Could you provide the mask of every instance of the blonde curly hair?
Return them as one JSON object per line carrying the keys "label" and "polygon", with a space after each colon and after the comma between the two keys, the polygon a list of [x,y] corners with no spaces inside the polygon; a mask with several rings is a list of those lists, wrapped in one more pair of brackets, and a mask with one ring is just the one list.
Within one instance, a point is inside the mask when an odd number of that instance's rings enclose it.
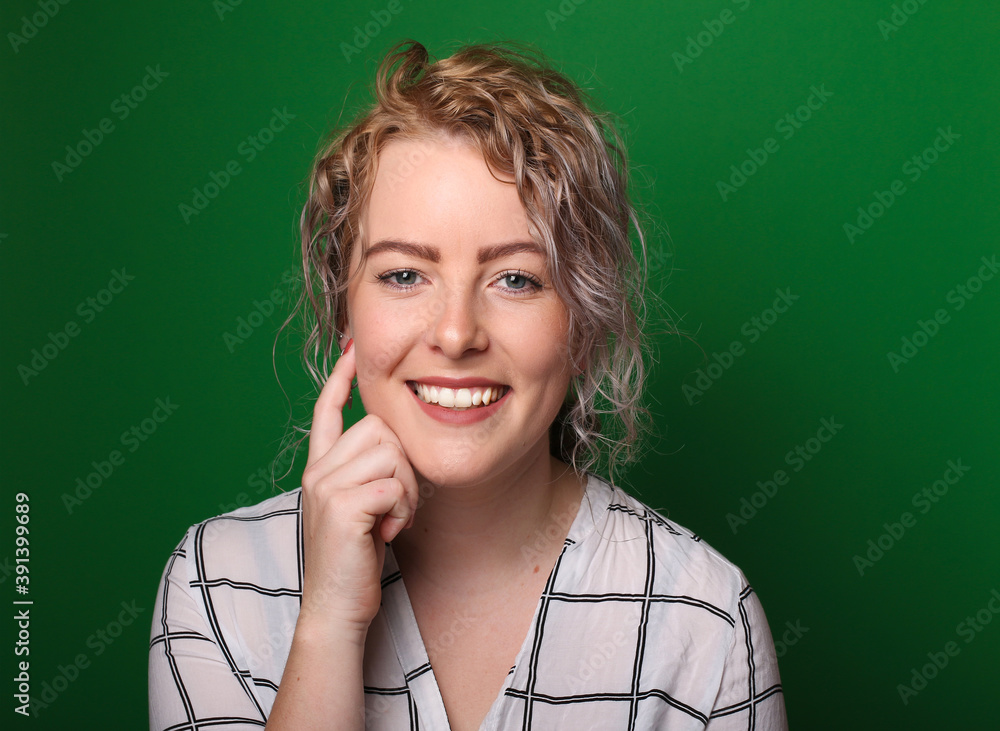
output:
{"label": "blonde curly hair", "polygon": [[[309,179],[308,197],[300,217],[304,287],[290,319],[301,309],[305,325],[304,366],[319,389],[325,383],[345,320],[346,294],[353,246],[364,242],[362,219],[374,184],[380,151],[392,140],[426,138],[442,134],[461,137],[480,151],[490,169],[512,177],[528,218],[546,250],[553,286],[570,313],[571,361],[580,374],[574,377],[568,397],[550,430],[550,451],[582,473],[605,461],[609,476],[634,456],[648,415],[640,401],[645,377],[643,328],[646,263],[645,237],[628,193],[628,168],[624,144],[607,114],[597,114],[582,90],[535,51],[515,44],[472,45],[432,64],[423,44],[406,40],[390,50],[379,65],[374,92],[375,102],[346,127],[332,131],[316,156]],[[634,252],[630,233],[635,230],[639,255]]]}

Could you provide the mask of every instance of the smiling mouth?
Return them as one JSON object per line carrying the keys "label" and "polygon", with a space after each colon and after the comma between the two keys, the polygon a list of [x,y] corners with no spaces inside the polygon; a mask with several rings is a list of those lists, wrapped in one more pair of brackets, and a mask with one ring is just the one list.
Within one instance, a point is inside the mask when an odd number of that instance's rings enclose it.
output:
{"label": "smiling mouth", "polygon": [[486,406],[500,399],[510,390],[509,386],[501,385],[486,387],[477,387],[455,389],[424,384],[413,381],[407,381],[407,385],[421,401],[457,411],[472,409]]}

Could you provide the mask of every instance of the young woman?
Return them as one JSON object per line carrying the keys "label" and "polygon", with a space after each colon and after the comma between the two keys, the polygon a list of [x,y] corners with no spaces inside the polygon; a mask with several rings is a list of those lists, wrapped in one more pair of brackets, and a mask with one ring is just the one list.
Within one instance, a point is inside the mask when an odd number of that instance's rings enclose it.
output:
{"label": "young woman", "polygon": [[[308,366],[323,388],[316,403],[302,488],[193,526],[169,560],[156,602],[150,657],[150,704],[152,729],[234,728],[305,729],[786,729],[775,650],[761,606],[740,570],[690,532],[588,471],[603,453],[611,464],[623,459],[638,437],[643,366],[640,322],[643,269],[629,241],[636,217],[628,199],[625,156],[615,134],[570,81],[528,54],[497,47],[470,47],[432,65],[419,43],[394,48],[379,68],[375,105],[317,157],[302,223],[307,299],[316,322],[306,345]],[[355,379],[367,416],[345,432],[343,422]],[[330,373],[334,344],[341,353]]]}

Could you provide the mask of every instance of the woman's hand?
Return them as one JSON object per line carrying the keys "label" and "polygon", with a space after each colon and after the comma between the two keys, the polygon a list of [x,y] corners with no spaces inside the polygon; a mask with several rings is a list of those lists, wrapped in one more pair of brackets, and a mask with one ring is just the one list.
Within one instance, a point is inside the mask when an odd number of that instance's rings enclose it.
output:
{"label": "woman's hand", "polygon": [[355,354],[350,342],[335,366],[316,403],[309,443],[308,461],[302,477],[304,548],[304,580],[300,622],[306,620],[315,629],[322,627],[335,634],[354,633],[362,642],[379,607],[381,595],[380,581],[386,544],[412,521],[419,495],[415,476],[397,437],[381,419],[370,414],[343,433],[343,411],[356,373]]}

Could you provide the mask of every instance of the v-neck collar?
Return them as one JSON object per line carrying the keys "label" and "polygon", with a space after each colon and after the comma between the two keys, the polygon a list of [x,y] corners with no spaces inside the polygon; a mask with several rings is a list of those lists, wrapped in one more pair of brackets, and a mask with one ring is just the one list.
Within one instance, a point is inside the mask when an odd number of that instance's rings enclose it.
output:
{"label": "v-neck collar", "polygon": [[[413,702],[419,712],[419,720],[412,726],[411,731],[419,728],[451,731],[442,695],[431,665],[391,544],[387,543],[382,574],[382,611]],[[508,689],[516,679],[527,678],[530,657],[537,651],[539,619],[544,617],[556,579],[568,554],[592,533],[598,519],[607,509],[612,497],[612,491],[594,476],[588,473],[578,510],[559,554],[539,598],[531,621],[514,663],[480,727],[480,731],[496,731],[502,715]],[[581,571],[586,567],[573,567]]]}

